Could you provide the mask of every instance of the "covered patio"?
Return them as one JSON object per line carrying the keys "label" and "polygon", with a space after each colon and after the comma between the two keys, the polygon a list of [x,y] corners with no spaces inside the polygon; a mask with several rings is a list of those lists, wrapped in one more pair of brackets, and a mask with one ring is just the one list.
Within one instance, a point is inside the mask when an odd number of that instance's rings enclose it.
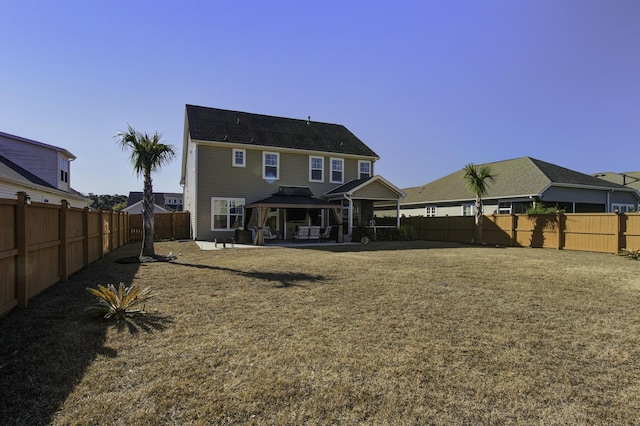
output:
{"label": "covered patio", "polygon": [[286,211],[297,212],[305,211],[305,217],[308,212],[321,210],[326,211],[333,216],[333,220],[337,223],[338,230],[337,235],[337,242],[343,242],[342,207],[341,203],[331,202],[314,197],[309,188],[296,188],[286,187],[269,197],[259,201],[245,205],[245,216],[248,221],[251,216],[250,211],[247,215],[246,210],[257,211],[256,223],[257,231],[253,241],[254,245],[264,245],[264,235],[263,230],[266,226],[269,215],[273,208],[284,212],[284,216],[282,220],[285,225],[283,228],[283,238],[288,239],[289,235],[286,226],[287,220],[286,215]]}

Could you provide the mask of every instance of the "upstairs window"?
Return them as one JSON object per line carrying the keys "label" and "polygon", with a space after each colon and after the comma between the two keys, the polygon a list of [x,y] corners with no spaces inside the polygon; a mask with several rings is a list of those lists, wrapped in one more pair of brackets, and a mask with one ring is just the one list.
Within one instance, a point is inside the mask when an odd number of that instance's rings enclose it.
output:
{"label": "upstairs window", "polygon": [[437,211],[436,206],[427,206],[425,209],[425,217],[436,217],[437,213]]}
{"label": "upstairs window", "polygon": [[462,205],[462,216],[473,216],[474,214],[474,204],[466,204]]}
{"label": "upstairs window", "polygon": [[60,158],[60,181],[66,183],[70,182],[69,181],[69,162],[68,160],[64,158]]}
{"label": "upstairs window", "polygon": [[324,182],[324,157],[310,156],[309,159],[309,181],[314,182]]}
{"label": "upstairs window", "polygon": [[331,180],[330,178],[331,183],[344,183],[344,160],[337,158],[331,158]]}
{"label": "upstairs window", "polygon": [[246,151],[243,149],[233,149],[232,160],[232,165],[235,167],[245,167],[246,165]]}
{"label": "upstairs window", "polygon": [[359,179],[362,179],[371,177],[371,162],[369,161],[359,161]]}
{"label": "upstairs window", "polygon": [[263,179],[270,180],[279,180],[279,153],[267,152],[263,152]]}

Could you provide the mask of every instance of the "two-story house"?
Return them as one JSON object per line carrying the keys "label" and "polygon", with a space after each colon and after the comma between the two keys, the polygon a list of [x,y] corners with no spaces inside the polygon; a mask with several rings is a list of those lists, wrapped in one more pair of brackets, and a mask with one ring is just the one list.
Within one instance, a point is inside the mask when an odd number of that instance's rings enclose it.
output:
{"label": "two-story house", "polygon": [[8,198],[15,199],[17,192],[26,192],[32,202],[59,203],[62,199],[67,200],[71,206],[83,208],[89,205],[92,201],[71,188],[71,170],[70,163],[77,158],[65,149],[6,133],[0,132],[0,198]]}
{"label": "two-story house", "polygon": [[404,193],[382,177],[375,175],[375,163],[379,158],[376,153],[342,125],[316,122],[311,120],[286,118],[197,106],[186,105],[181,181],[184,191],[184,209],[191,212],[192,234],[195,239],[205,240],[233,237],[235,229],[269,226],[283,239],[291,239],[298,225],[337,226],[344,232],[337,239],[350,235],[354,226],[367,223],[373,216],[373,205],[375,201],[399,202]]}
{"label": "two-story house", "polygon": [[[179,212],[183,211],[183,194],[177,193],[166,193],[154,192],[154,213],[158,213]],[[132,214],[142,214],[142,206],[143,192],[135,191],[129,192],[127,203],[127,207],[122,211]]]}

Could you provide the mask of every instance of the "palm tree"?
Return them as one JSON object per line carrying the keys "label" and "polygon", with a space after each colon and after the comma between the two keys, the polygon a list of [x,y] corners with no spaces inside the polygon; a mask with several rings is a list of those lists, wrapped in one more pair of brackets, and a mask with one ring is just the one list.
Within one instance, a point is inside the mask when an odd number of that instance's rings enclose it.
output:
{"label": "palm tree", "polygon": [[464,175],[463,177],[470,191],[474,193],[476,197],[475,204],[475,223],[473,243],[480,244],[482,241],[482,228],[483,208],[482,197],[487,194],[488,189],[487,186],[489,182],[495,182],[495,177],[492,173],[490,166],[486,165],[476,165],[471,163],[464,166]]}
{"label": "palm tree", "polygon": [[157,131],[152,135],[136,131],[132,126],[128,124],[128,132],[119,131],[114,137],[118,139],[118,144],[123,150],[130,152],[130,160],[137,176],[143,176],[144,184],[142,204],[143,224],[143,241],[140,257],[149,256],[155,256],[153,243],[154,239],[154,198],[152,184],[151,173],[158,170],[161,166],[170,162],[175,156],[174,146],[161,143],[161,136]]}

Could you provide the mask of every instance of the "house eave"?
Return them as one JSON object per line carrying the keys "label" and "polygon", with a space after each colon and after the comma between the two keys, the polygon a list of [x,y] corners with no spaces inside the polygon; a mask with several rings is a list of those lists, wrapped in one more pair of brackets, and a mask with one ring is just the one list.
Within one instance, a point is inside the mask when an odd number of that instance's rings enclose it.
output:
{"label": "house eave", "polygon": [[10,185],[20,187],[29,190],[29,189],[34,190],[53,195],[60,197],[64,199],[72,199],[78,201],[88,202],[92,201],[88,198],[75,195],[72,193],[55,189],[32,183],[8,179],[4,177],[0,177],[0,182],[5,182]]}

